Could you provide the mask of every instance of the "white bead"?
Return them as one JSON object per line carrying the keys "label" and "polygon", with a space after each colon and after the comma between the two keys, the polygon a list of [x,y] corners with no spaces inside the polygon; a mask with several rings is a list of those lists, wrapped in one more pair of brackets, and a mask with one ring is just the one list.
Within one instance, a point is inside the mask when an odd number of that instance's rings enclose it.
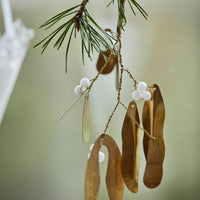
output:
{"label": "white bead", "polygon": [[137,89],[140,93],[144,92],[147,88],[147,84],[144,82],[139,82],[137,88]]}
{"label": "white bead", "polygon": [[139,100],[140,98],[140,93],[138,91],[134,91],[132,94],[132,98],[135,100]]}
{"label": "white bead", "polygon": [[90,84],[90,80],[87,78],[82,78],[80,81],[80,85],[86,87],[84,88],[88,88]]}
{"label": "white bead", "polygon": [[83,94],[87,89],[87,87],[81,86],[81,94]]}
{"label": "white bead", "polygon": [[102,163],[103,162],[105,158],[105,154],[103,152],[99,151],[99,163]]}
{"label": "white bead", "polygon": [[77,85],[74,89],[74,93],[77,95],[80,95],[82,93],[81,89],[81,85]]}
{"label": "white bead", "polygon": [[90,151],[92,151],[92,150],[94,146],[94,145],[93,143],[90,147]]}
{"label": "white bead", "polygon": [[90,157],[91,153],[92,152],[88,153],[88,160]]}
{"label": "white bead", "polygon": [[[99,158],[98,162],[101,163],[105,160],[105,154],[103,152],[99,151]],[[91,153],[92,152],[88,153],[88,160],[90,157]]]}
{"label": "white bead", "polygon": [[151,93],[147,91],[143,92],[144,93],[140,96],[146,101],[147,101],[151,99]]}

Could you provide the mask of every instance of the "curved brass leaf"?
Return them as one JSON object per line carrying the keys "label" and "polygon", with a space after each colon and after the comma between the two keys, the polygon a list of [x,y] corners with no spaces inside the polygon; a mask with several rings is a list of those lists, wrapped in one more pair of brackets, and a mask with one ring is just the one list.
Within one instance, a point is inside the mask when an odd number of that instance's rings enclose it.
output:
{"label": "curved brass leaf", "polygon": [[121,172],[121,154],[119,149],[117,145],[113,139],[109,136],[108,135],[104,135],[104,137],[103,144],[107,147],[109,154],[108,166],[107,167],[106,180],[107,188],[110,200],[122,200],[124,189],[124,183]]}
{"label": "curved brass leaf", "polygon": [[[104,65],[107,57],[108,58],[110,56],[111,52],[110,50],[106,50],[108,51],[103,51],[102,54],[100,52],[99,57],[97,63],[97,69],[99,72]],[[110,59],[109,60],[108,64],[106,66],[102,72],[100,73],[105,74],[106,74],[110,73],[113,69],[115,64],[116,64],[117,61],[117,57],[116,56],[112,54]],[[105,56],[106,58],[103,57]]]}
{"label": "curved brass leaf", "polygon": [[98,195],[99,187],[100,183],[99,166],[99,161],[98,163],[99,155],[99,151],[102,145],[104,145],[108,148],[109,157],[106,176],[106,180],[107,188],[110,200],[122,200],[124,189],[124,184],[123,179],[121,173],[120,165],[121,161],[121,155],[118,147],[114,140],[110,136],[103,134],[96,140],[89,159],[88,162],[86,174],[85,185],[85,200],[96,200]]}
{"label": "curved brass leaf", "polygon": [[[138,192],[138,181],[139,177],[140,159],[140,140],[141,136],[140,133],[140,129],[138,126],[139,122],[140,123],[138,111],[137,106],[135,102],[131,102],[129,105],[124,121],[122,129],[122,154],[121,169],[123,178],[126,185],[130,191],[135,193]],[[138,124],[135,123],[136,120]]]}
{"label": "curved brass leaf", "polygon": [[162,179],[163,171],[163,167],[162,167],[165,154],[165,147],[163,137],[163,128],[165,116],[165,109],[163,99],[158,85],[154,84],[153,88],[150,89],[152,96],[151,100],[145,102],[143,110],[143,117],[142,115],[143,126],[150,134],[156,138],[156,140],[153,140],[149,138],[146,134],[144,134],[143,143],[144,152],[146,160],[146,167],[143,180],[144,184],[149,188],[153,188],[157,187],[160,183]]}
{"label": "curved brass leaf", "polygon": [[82,124],[82,137],[84,142],[87,143],[89,139],[90,135],[90,130],[89,115],[89,94],[86,93],[84,101],[83,115]]}

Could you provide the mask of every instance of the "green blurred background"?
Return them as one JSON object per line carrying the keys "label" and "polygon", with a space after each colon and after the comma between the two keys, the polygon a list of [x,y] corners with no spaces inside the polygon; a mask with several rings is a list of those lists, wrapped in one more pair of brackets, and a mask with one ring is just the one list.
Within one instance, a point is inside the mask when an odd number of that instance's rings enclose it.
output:
{"label": "green blurred background", "polygon": [[[94,78],[96,71],[95,66],[98,55],[94,53],[93,62],[87,60],[85,66],[82,65],[79,39],[73,40],[69,55],[68,75],[64,71],[64,46],[60,52],[49,48],[42,57],[39,48],[34,49],[31,47],[47,34],[37,29],[42,22],[57,13],[76,4],[81,1],[60,0],[54,1],[42,0],[11,0],[14,18],[21,18],[26,26],[35,29],[36,33],[24,62],[0,128],[0,200],[84,200],[84,181],[89,147],[104,129],[107,120],[116,102],[116,94],[114,82],[115,73],[100,78],[91,92],[90,104],[91,128],[92,135],[89,144],[83,144],[81,136],[81,125],[83,98],[60,123],[56,124],[55,121],[76,98],[72,91],[82,77]],[[200,199],[199,185],[200,181],[200,131],[198,126],[200,121],[200,96],[199,91],[200,59],[199,55],[200,49],[200,0],[151,0],[149,1],[138,1],[150,13],[147,21],[139,14],[134,18],[127,3],[126,7],[128,23],[123,34],[123,58],[125,66],[134,74],[137,80],[146,82],[150,84],[155,83],[159,84],[164,98],[166,109],[166,117],[164,135],[166,146],[166,155],[164,163],[164,175],[161,185],[153,191],[145,188],[142,181],[145,164],[143,152],[141,146],[141,165],[139,189],[138,194],[132,194],[126,189],[123,199],[130,200],[196,200]],[[116,20],[116,5],[105,8],[107,0],[97,1],[91,0],[88,8],[98,22],[105,28],[115,28]],[[124,108],[119,108],[114,117],[108,132],[116,140],[121,150],[121,128],[125,112]],[[125,75],[122,98],[127,105],[131,100],[132,84],[129,78]],[[104,180],[107,162],[106,160],[101,166],[101,182],[99,199],[104,200],[108,199]],[[1,10],[0,12],[0,32],[4,31]],[[141,111],[142,107],[142,101],[139,105]],[[103,146],[102,151],[107,152]]]}

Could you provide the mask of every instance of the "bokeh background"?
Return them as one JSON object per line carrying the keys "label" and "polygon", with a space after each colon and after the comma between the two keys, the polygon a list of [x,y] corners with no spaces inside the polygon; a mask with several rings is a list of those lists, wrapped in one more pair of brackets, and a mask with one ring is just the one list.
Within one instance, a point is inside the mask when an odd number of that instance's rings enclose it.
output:
{"label": "bokeh background", "polygon": [[[21,18],[26,26],[34,29],[36,34],[25,59],[0,128],[0,200],[84,200],[84,181],[89,147],[103,130],[116,101],[115,80],[115,73],[105,76],[101,76],[95,84],[90,96],[91,138],[89,144],[83,144],[81,137],[81,123],[83,103],[83,98],[61,122],[56,124],[55,121],[76,98],[72,91],[82,77],[93,78],[97,72],[95,68],[98,55],[94,54],[92,62],[88,59],[83,67],[81,60],[80,39],[73,40],[69,55],[68,75],[64,71],[64,47],[58,52],[50,47],[41,57],[39,48],[31,48],[47,34],[37,28],[40,24],[55,14],[80,2],[81,1],[59,0],[55,1],[43,0],[11,0],[14,18]],[[143,152],[141,146],[141,165],[139,189],[138,194],[132,194],[126,189],[123,199],[130,200],[179,200],[196,200],[200,199],[199,185],[200,181],[200,130],[199,126],[200,118],[200,96],[199,91],[200,59],[199,55],[200,49],[200,0],[152,0],[146,1],[137,1],[149,12],[149,19],[145,20],[138,12],[136,18],[132,13],[127,3],[126,7],[128,23],[123,34],[123,58],[125,66],[134,74],[137,80],[146,82],[150,84],[155,83],[159,84],[164,98],[166,109],[166,117],[164,135],[166,146],[166,154],[164,164],[164,175],[161,185],[153,190],[146,189],[142,181],[145,163]],[[97,21],[105,28],[111,28],[115,31],[116,17],[116,5],[105,8],[107,0],[97,1],[91,0],[87,7]],[[124,108],[119,108],[111,123],[108,132],[114,138],[121,149],[121,128],[125,112]],[[127,105],[130,101],[133,89],[131,80],[125,74],[123,86],[122,99]],[[107,160],[101,166],[101,185],[98,199],[108,200],[104,177],[105,177]],[[0,8],[0,32],[4,32],[2,13]],[[138,105],[142,110],[142,101]],[[107,154],[105,147],[101,149]]]}

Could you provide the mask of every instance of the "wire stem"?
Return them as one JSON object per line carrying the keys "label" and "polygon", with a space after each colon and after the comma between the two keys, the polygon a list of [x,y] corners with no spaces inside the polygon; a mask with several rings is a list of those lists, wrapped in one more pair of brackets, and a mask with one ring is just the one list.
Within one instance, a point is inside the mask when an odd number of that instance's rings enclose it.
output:
{"label": "wire stem", "polygon": [[131,72],[127,69],[123,69],[126,73],[127,71],[127,73],[134,82],[135,85],[135,87],[138,82],[134,77]]}
{"label": "wire stem", "polygon": [[[142,127],[141,126],[131,115],[130,113],[129,116],[141,130],[143,130],[146,135],[150,138],[154,140],[156,140],[156,138],[150,135],[150,134],[147,130]],[[128,110],[128,109],[125,105],[125,104],[120,101],[120,104],[125,108],[128,113],[129,113]]]}
{"label": "wire stem", "polygon": [[84,92],[84,93],[79,96],[67,110],[56,120],[56,124],[57,123],[70,111],[81,98],[86,92],[88,89]]}
{"label": "wire stem", "polygon": [[[119,57],[120,71],[120,77],[118,90],[117,101],[116,105],[107,122],[106,127],[104,131],[104,133],[105,135],[108,128],[114,114],[117,109],[119,104],[120,104],[121,94],[122,87],[123,73],[124,66],[123,64],[121,52],[122,46],[121,40],[121,36],[122,24],[117,28],[117,33],[118,33],[117,37],[117,41],[119,44],[119,49],[118,53]],[[122,0],[123,6],[123,10],[125,9],[124,7],[125,1],[126,0]]]}

